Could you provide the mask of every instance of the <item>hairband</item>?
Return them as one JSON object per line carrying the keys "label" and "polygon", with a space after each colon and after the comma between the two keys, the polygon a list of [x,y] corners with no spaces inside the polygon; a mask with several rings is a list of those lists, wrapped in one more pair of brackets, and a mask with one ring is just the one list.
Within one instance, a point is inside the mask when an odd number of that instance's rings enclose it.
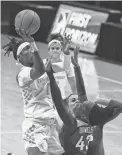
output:
{"label": "hairband", "polygon": [[17,56],[19,56],[22,51],[26,46],[30,45],[30,43],[29,42],[25,42],[23,43],[18,47],[17,52]]}
{"label": "hairband", "polygon": [[48,49],[50,47],[52,43],[56,42],[56,43],[60,44],[61,47],[61,42],[58,40],[54,39],[52,40],[48,43]]}

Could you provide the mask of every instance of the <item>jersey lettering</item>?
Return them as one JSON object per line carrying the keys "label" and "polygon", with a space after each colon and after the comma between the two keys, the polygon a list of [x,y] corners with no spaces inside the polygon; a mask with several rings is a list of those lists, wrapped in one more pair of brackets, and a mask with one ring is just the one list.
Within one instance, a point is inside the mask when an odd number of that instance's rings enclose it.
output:
{"label": "jersey lettering", "polygon": [[79,148],[80,150],[81,151],[86,152],[88,149],[89,142],[93,140],[93,136],[91,135],[86,135],[88,136],[85,135],[83,136],[81,136],[77,143],[75,147]]}
{"label": "jersey lettering", "polygon": [[82,149],[83,151],[84,144],[83,137],[82,135],[76,145],[76,147],[79,147],[81,151]]}

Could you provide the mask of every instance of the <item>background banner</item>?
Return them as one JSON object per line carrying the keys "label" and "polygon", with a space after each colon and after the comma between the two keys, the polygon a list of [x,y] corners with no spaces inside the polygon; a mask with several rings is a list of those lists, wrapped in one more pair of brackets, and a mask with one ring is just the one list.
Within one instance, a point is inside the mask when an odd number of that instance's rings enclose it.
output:
{"label": "background banner", "polygon": [[59,33],[63,35],[70,35],[72,39],[72,43],[73,42],[80,45],[81,50],[87,52],[91,53],[95,53],[97,45],[98,45],[100,28],[101,24],[107,21],[109,14],[84,8],[82,8],[61,4],[59,7],[50,33]]}

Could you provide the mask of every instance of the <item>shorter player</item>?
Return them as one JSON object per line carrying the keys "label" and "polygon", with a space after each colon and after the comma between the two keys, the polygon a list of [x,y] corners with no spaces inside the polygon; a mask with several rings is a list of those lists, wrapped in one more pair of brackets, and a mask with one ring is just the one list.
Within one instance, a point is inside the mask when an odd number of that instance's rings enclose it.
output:
{"label": "shorter player", "polygon": [[51,58],[52,67],[55,73],[54,75],[62,94],[62,97],[65,98],[69,96],[69,94],[73,93],[76,94],[76,85],[74,71],[72,66],[70,52],[69,53],[70,43],[70,38],[69,38],[65,36],[64,38],[59,34],[52,34],[50,39],[52,39],[48,44],[48,57],[52,57]]}
{"label": "shorter player", "polygon": [[[94,103],[89,101],[87,101],[87,97],[85,91],[83,80],[78,62],[77,60],[78,54],[79,49],[77,47],[75,50],[75,55],[73,59],[72,57],[72,62],[74,65],[78,93],[79,99],[74,104],[68,103],[70,104],[66,104],[64,100],[62,99],[60,91],[55,81],[53,74],[53,72],[50,61],[48,62],[46,70],[50,80],[51,92],[53,100],[56,106],[58,112],[61,118],[64,123],[60,137],[61,137],[62,146],[63,146],[65,151],[64,155],[96,155],[94,154],[100,155],[104,155],[99,152],[100,150],[101,138],[98,141],[99,143],[92,146],[92,141],[94,142],[92,135],[93,131],[96,132],[97,134],[96,130],[94,131],[94,127],[95,125],[99,126],[104,124],[111,119],[116,117],[118,114],[122,112],[122,104],[116,101],[112,101],[108,102],[108,106],[106,108],[102,108],[97,105],[98,102],[99,104],[101,100]],[[89,152],[88,153],[89,147],[89,142],[91,143],[91,147]],[[105,103],[105,99],[104,101],[101,102]]]}

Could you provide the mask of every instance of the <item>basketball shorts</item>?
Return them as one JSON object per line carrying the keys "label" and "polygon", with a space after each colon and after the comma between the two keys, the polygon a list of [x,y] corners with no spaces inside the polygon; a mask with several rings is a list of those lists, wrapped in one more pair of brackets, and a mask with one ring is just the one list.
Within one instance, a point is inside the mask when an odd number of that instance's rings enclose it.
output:
{"label": "basketball shorts", "polygon": [[25,149],[28,153],[28,148],[31,147],[38,147],[41,152],[45,153],[49,153],[59,155],[63,153],[64,151],[60,143],[59,136],[58,132],[56,128],[55,119],[51,119],[47,121],[48,120],[41,122],[33,121],[30,119],[26,118],[23,123],[22,126],[23,135],[23,139],[25,142]]}

